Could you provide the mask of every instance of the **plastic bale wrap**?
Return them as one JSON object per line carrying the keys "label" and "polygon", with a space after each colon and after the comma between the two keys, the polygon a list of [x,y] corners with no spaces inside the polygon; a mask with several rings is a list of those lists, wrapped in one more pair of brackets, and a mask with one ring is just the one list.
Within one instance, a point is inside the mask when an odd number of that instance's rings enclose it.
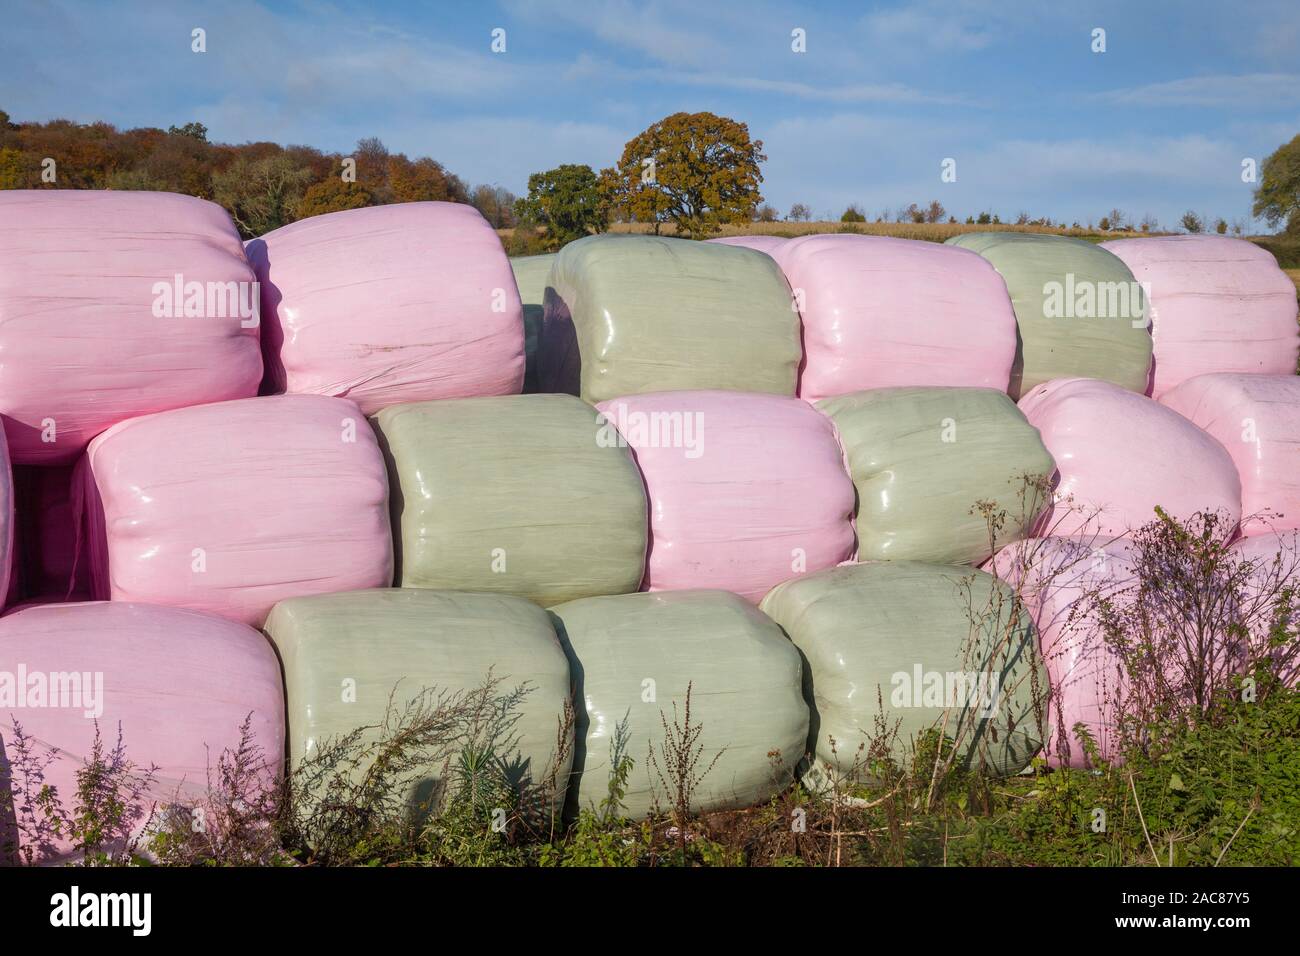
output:
{"label": "plastic bale wrap", "polygon": [[[64,811],[71,813],[77,800],[77,772],[91,756],[97,721],[107,761],[120,735],[126,758],[141,774],[152,765],[158,767],[136,806],[127,808],[137,834],[155,802],[160,813],[169,805],[193,806],[207,799],[210,780],[219,787],[217,768],[224,753],[238,751],[245,719],[261,760],[253,763],[256,779],[268,785],[280,774],[284,758],[284,704],[279,665],[273,650],[262,634],[244,625],[191,611],[132,603],[105,602],[51,605],[18,609],[0,618],[0,765],[0,807],[11,793],[18,805],[0,813],[0,863],[7,845],[30,849],[38,862],[68,860],[75,854],[67,837],[15,831],[14,809],[21,820],[26,801],[19,790],[34,781],[15,766],[19,756],[14,724],[20,724],[36,763],[45,763],[43,783],[57,790]],[[26,806],[40,818],[39,808]]]}
{"label": "plastic bale wrap", "polygon": [[699,590],[589,598],[551,608],[558,634],[571,663],[577,707],[574,767],[566,813],[571,818],[581,809],[597,809],[609,793],[612,772],[621,756],[633,761],[620,811],[633,820],[670,809],[674,801],[664,786],[670,777],[663,748],[672,748],[664,724],[680,739],[685,730],[688,689],[691,731],[697,733],[695,773],[702,776],[692,795],[692,809],[702,812],[754,805],[783,789],[804,753],[808,737],[808,710],[801,693],[800,655],[772,621],[738,596],[723,591]]}
{"label": "plastic bale wrap", "polygon": [[1222,511],[1230,528],[1242,517],[1241,484],[1231,458],[1221,443],[1174,411],[1152,400],[1106,382],[1084,379],[1065,379],[1040,386],[1021,399],[1020,406],[1030,424],[1037,428],[1058,465],[1052,505],[1040,520],[1038,533],[1055,535],[1092,534],[1121,537],[1156,519],[1157,506],[1181,521],[1199,512]]}
{"label": "plastic bale wrap", "polygon": [[1152,353],[1151,337],[1147,329],[1142,291],[1127,266],[1117,256],[1088,242],[1067,237],[1035,234],[977,232],[951,237],[946,243],[973,250],[988,260],[1004,279],[1016,315],[1019,345],[1011,373],[1009,392],[1016,399],[1040,384],[1057,378],[1086,377],[1109,381],[1140,394],[1147,391]]}
{"label": "plastic bale wrap", "polygon": [[[1056,466],[1036,431],[1004,393],[987,388],[879,388],[826,400],[817,405],[837,425],[857,494],[858,559],[903,559],[947,563],[975,563],[990,555],[990,521],[998,511],[1006,514],[997,533],[1000,544],[1024,535],[1045,506],[1043,488]],[[988,517],[980,509],[981,501],[994,505]]]}
{"label": "plastic bale wrap", "polygon": [[748,235],[744,236],[719,237],[706,241],[712,243],[744,247],[770,255],[775,259],[778,251],[790,240],[779,236],[769,235]]}
{"label": "plastic bale wrap", "polygon": [[719,391],[657,393],[617,399],[599,406],[615,435],[630,445],[644,479],[649,502],[650,542],[643,588],[653,591],[720,587],[757,603],[771,587],[795,573],[831,567],[853,556],[854,487],[844,469],[842,452],[832,423],[806,402],[779,396]]}
{"label": "plastic bale wrap", "polygon": [[1249,241],[1216,236],[1190,235],[1114,240],[1100,245],[1121,259],[1147,289],[1154,350],[1151,393],[1156,399],[1188,378],[1211,372],[1294,374],[1300,354],[1296,288],[1268,251]]}
{"label": "plastic bale wrap", "polygon": [[519,393],[525,369],[522,305],[507,257],[494,230],[472,205],[442,202],[415,202],[348,210],[299,220],[248,243],[248,254],[261,280],[267,377],[263,391],[318,394],[351,398],[369,415],[391,404],[446,398]]}
{"label": "plastic bale wrap", "polygon": [[1043,751],[1050,766],[1088,767],[1092,763],[1075,727],[1082,723],[1104,761],[1119,759],[1115,733],[1125,688],[1123,669],[1117,655],[1105,639],[1098,617],[1102,602],[1121,603],[1135,582],[1128,541],[1088,535],[1038,538],[1015,543],[997,553],[992,562],[999,577],[1015,588],[1034,623],[1052,688],[1047,710],[1048,737]]}
{"label": "plastic bale wrap", "polygon": [[390,407],[374,419],[388,456],[398,550],[398,586],[470,590],[521,595],[545,605],[587,596],[636,591],[644,573],[647,523],[645,491],[629,450],[612,440],[594,408],[574,397],[561,395],[524,395],[434,402]]}
{"label": "plastic bale wrap", "polygon": [[791,239],[782,246],[779,261],[802,315],[805,358],[798,394],[811,401],[865,389],[895,386],[976,386],[1006,391],[1016,350],[1016,318],[1002,278],[984,258],[968,250],[932,243],[878,236],[816,235]]}
{"label": "plastic bale wrap", "polygon": [[541,255],[510,258],[510,263],[517,284],[521,299],[525,340],[524,344],[526,363],[523,391],[529,393],[538,391],[538,352],[544,307],[545,295],[550,270],[556,254]]}
{"label": "plastic bale wrap", "polygon": [[75,504],[85,531],[83,555],[89,562],[94,596],[193,608],[259,626],[275,603],[289,597],[391,585],[393,564],[385,465],[375,437],[355,404],[344,399],[297,395],[267,397],[188,408],[136,419],[114,427],[93,441],[82,463]]}
{"label": "plastic bale wrap", "polygon": [[801,352],[799,319],[781,271],[771,256],[738,246],[649,236],[605,235],[582,238],[565,246],[555,259],[546,296],[539,370],[542,391],[575,393],[594,403],[632,394],[677,390],[718,389],[794,395]]}
{"label": "plastic bale wrap", "polygon": [[[427,713],[441,705],[459,712],[453,731],[475,733],[474,745],[489,748],[506,764],[519,768],[513,781],[526,793],[561,807],[572,759],[572,721],[566,717],[571,691],[569,667],[546,611],[525,599],[503,595],[410,589],[381,589],[290,599],[277,604],[264,626],[283,663],[288,713],[290,766],[300,768],[362,729],[355,741],[363,747],[380,742],[385,724],[391,732],[409,712]],[[439,760],[396,783],[413,809],[426,804],[439,792],[444,765]]]}
{"label": "plastic bale wrap", "polygon": [[171,193],[59,190],[0,190],[0,409],[14,464],[71,464],[94,436],[117,422],[162,410],[256,395],[262,374],[254,277],[231,219],[220,205]]}
{"label": "plastic bale wrap", "polygon": [[810,704],[813,762],[803,776],[808,785],[821,790],[833,779],[858,779],[868,775],[866,754],[877,734],[881,713],[890,726],[898,722],[894,757],[905,759],[917,737],[942,724],[968,766],[979,765],[998,775],[1012,775],[1025,768],[1043,743],[1042,704],[1047,695],[1046,675],[1036,649],[1032,624],[1008,588],[989,574],[971,568],[906,561],[887,561],[845,566],[786,581],[771,591],[761,605],[797,646],[804,659],[805,691]]}
{"label": "plastic bale wrap", "polygon": [[1159,401],[1218,439],[1235,462],[1242,489],[1242,533],[1249,535],[1271,530],[1300,528],[1300,378],[1294,375],[1264,375],[1221,373],[1194,376],[1164,394]]}

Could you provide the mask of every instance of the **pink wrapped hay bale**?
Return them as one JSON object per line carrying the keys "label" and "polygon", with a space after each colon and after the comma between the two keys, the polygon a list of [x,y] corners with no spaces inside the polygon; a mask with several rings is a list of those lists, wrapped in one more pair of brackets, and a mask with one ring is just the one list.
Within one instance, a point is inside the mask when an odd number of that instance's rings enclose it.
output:
{"label": "pink wrapped hay bale", "polygon": [[1081,722],[1096,742],[1104,760],[1116,757],[1114,733],[1126,687],[1119,657],[1106,642],[1096,614],[1102,600],[1121,602],[1135,581],[1128,541],[1089,535],[1027,539],[1009,545],[992,558],[987,569],[1015,588],[1034,622],[1051,689],[1047,704],[1048,739],[1044,751],[1050,766],[1086,767],[1090,764],[1074,729]]}
{"label": "pink wrapped hay bale", "polygon": [[[34,782],[21,766],[15,723],[20,725],[35,764],[44,764],[43,783],[57,789],[65,813],[76,803],[76,773],[90,756],[98,723],[105,760],[110,760],[120,731],[126,758],[139,776],[152,765],[158,767],[130,818],[131,829],[141,828],[152,804],[194,806],[207,796],[210,769],[214,786],[218,785],[217,766],[223,752],[237,750],[245,720],[263,759],[255,767],[258,785],[275,781],[284,760],[284,703],[278,658],[263,635],[244,625],[191,611],[140,604],[99,602],[40,606],[16,610],[0,618],[0,807],[13,795],[14,814],[0,813],[0,863],[67,859],[73,850],[68,841],[51,833],[23,811],[30,798],[22,791]],[[4,859],[6,845],[16,850],[17,859]]]}
{"label": "pink wrapped hay bale", "polygon": [[988,261],[974,252],[955,246],[877,236],[843,235],[812,235],[789,240],[781,247],[779,260],[802,314],[805,357],[798,394],[811,401],[870,388],[901,386],[973,386],[1007,390],[1016,351],[1016,319],[1004,281]]}
{"label": "pink wrapped hay bale", "polygon": [[353,401],[295,394],[192,407],[137,419],[116,426],[92,442],[83,461],[78,493],[85,530],[84,559],[89,561],[94,597],[193,608],[259,627],[274,604],[286,598],[392,585],[393,561],[385,464],[372,430]]}
{"label": "pink wrapped hay bale", "polygon": [[497,234],[473,206],[443,202],[417,202],[348,210],[299,220],[248,243],[248,253],[261,283],[267,392],[308,393],[351,398],[368,415],[395,403],[520,393],[525,369],[523,309],[514,276]]}
{"label": "pink wrapped hay bale", "polygon": [[60,190],[0,191],[0,408],[15,464],[71,464],[93,436],[120,421],[163,410],[256,395],[263,371],[258,338],[258,297],[254,276],[230,217],[219,205],[195,198],[164,193]]}
{"label": "pink wrapped hay bale", "polygon": [[706,241],[720,244],[740,246],[762,252],[776,258],[778,250],[790,240],[778,236],[764,235],[747,235],[715,238]]}
{"label": "pink wrapped hay bale", "polygon": [[833,423],[816,409],[799,399],[763,394],[722,391],[683,391],[640,394],[611,400],[597,405],[617,439],[630,445],[645,482],[650,514],[650,545],[642,589],[651,591],[714,588],[733,592],[755,603],[775,585],[794,576],[831,567],[852,557],[854,492]]}
{"label": "pink wrapped hay bale", "polygon": [[1138,282],[1146,284],[1154,353],[1151,394],[1157,398],[1189,378],[1211,372],[1294,374],[1300,352],[1296,289],[1270,252],[1251,242],[1219,236],[1190,235],[1116,240],[1100,244],[1127,265]]}
{"label": "pink wrapped hay bale", "polygon": [[1217,440],[1168,407],[1129,390],[1094,378],[1063,378],[1040,385],[1020,400],[1020,409],[1039,432],[1056,462],[1052,505],[1038,522],[1037,533],[1059,535],[1087,533],[1121,537],[1155,519],[1156,506],[1183,520],[1200,511],[1220,511],[1226,514],[1229,529],[1241,519],[1241,483],[1228,452]]}
{"label": "pink wrapped hay bale", "polygon": [[1236,466],[1242,488],[1243,534],[1251,535],[1274,529],[1300,528],[1300,378],[1294,375],[1261,375],[1234,373],[1213,373],[1192,377],[1162,395],[1159,401],[1209,433],[1226,448]]}

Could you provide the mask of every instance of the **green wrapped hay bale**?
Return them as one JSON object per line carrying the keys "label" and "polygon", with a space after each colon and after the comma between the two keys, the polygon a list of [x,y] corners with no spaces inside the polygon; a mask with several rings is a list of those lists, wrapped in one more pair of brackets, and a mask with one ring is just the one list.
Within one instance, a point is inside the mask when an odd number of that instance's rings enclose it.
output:
{"label": "green wrapped hay bale", "polygon": [[546,605],[588,596],[636,591],[644,573],[648,516],[644,486],[629,449],[601,439],[603,431],[595,409],[575,397],[560,395],[520,395],[476,398],[390,406],[373,419],[389,464],[398,586],[451,589],[516,594]]}
{"label": "green wrapped hay bale", "polygon": [[845,777],[863,777],[866,752],[879,737],[880,717],[890,726],[899,721],[897,737],[892,742],[896,757],[907,757],[914,739],[941,724],[968,766],[982,766],[1000,776],[1024,770],[1041,745],[1048,684],[1030,619],[1007,586],[985,572],[963,567],[889,561],[844,566],[789,580],[770,591],[760,607],[781,626],[803,655],[816,760],[804,779],[817,788],[827,784],[827,769]]}
{"label": "green wrapped hay bale", "polygon": [[[1027,535],[1034,520],[1047,504],[1044,488],[1056,467],[1038,432],[1005,394],[993,389],[954,387],[899,387],[868,390],[821,401],[817,406],[832,418],[839,432],[858,497],[857,525],[859,560],[910,560],[940,563],[977,563],[990,556],[990,525],[997,529],[997,547]],[[982,511],[981,501],[992,505],[991,512]]]}
{"label": "green wrapped hay bale", "polygon": [[545,306],[539,366],[541,390],[577,394],[594,403],[628,395],[651,392],[708,389],[761,392],[793,396],[802,353],[799,318],[781,270],[767,254],[737,246],[651,236],[605,235],[582,238],[563,247],[553,264]]}
{"label": "green wrapped hay bale", "polygon": [[[573,601],[552,608],[557,632],[570,660],[577,706],[575,754],[566,815],[598,807],[608,795],[612,769],[622,756],[632,759],[621,812],[634,820],[673,806],[671,779],[662,749],[671,738],[665,736],[664,722],[686,734],[698,729],[696,774],[703,776],[693,794],[693,808],[705,811],[752,805],[781,790],[804,755],[808,737],[808,709],[802,697],[800,656],[778,627],[748,602],[727,591],[697,590],[635,594]],[[690,730],[686,726],[687,687],[690,691]]]}
{"label": "green wrapped hay bale", "polygon": [[514,257],[509,260],[518,287],[523,308],[526,366],[524,384],[524,392],[537,392],[537,364],[539,339],[542,323],[544,296],[551,267],[556,255],[552,253],[542,255]]}
{"label": "green wrapped hay bale", "polygon": [[1004,279],[1016,313],[1019,341],[1009,392],[1014,399],[1051,379],[1078,377],[1101,379],[1142,394],[1148,389],[1153,344],[1146,326],[1143,292],[1128,267],[1116,255],[1089,242],[1062,236],[1021,233],[977,232],[954,236],[946,242],[974,251],[989,261]]}
{"label": "green wrapped hay bale", "polygon": [[[571,689],[568,665],[546,611],[531,602],[510,596],[425,590],[377,589],[291,599],[276,604],[264,627],[280,656],[285,680],[291,768],[313,761],[308,778],[327,761],[332,746],[365,727],[357,742],[363,746],[380,741],[412,704],[423,711],[456,700],[467,713],[447,725],[448,738],[467,732],[478,715],[474,738],[451,742],[452,754],[430,748],[426,760],[398,779],[391,798],[415,810],[428,807],[442,789],[444,764],[449,755],[455,764],[463,744],[471,741],[480,752],[489,748],[510,767],[507,780],[546,805],[561,806],[572,757],[572,745],[561,734],[572,734],[572,720],[566,714]],[[347,777],[358,783],[373,759],[347,769]],[[328,797],[328,789],[322,787],[316,798]]]}

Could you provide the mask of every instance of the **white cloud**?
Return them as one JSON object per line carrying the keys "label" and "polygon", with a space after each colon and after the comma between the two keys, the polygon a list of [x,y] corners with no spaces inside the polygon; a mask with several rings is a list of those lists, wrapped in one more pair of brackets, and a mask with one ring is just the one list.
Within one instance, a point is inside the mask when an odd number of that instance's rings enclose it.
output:
{"label": "white cloud", "polygon": [[1286,73],[1256,73],[1241,75],[1212,75],[1192,77],[1103,92],[1095,95],[1098,99],[1118,105],[1149,107],[1188,106],[1193,107],[1216,107],[1273,111],[1300,103],[1300,74]]}

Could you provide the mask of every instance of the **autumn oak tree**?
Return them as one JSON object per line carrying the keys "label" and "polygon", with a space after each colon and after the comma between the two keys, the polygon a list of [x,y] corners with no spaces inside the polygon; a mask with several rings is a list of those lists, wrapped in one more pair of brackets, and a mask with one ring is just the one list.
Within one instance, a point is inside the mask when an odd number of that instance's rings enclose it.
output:
{"label": "autumn oak tree", "polygon": [[602,189],[611,207],[621,215],[634,221],[652,223],[657,235],[663,223],[674,223],[679,234],[699,239],[719,231],[722,224],[750,222],[763,198],[758,190],[762,177],[759,164],[766,160],[761,141],[750,139],[747,124],[706,112],[690,114],[682,112],[664,118],[628,142],[616,167],[602,171]]}

